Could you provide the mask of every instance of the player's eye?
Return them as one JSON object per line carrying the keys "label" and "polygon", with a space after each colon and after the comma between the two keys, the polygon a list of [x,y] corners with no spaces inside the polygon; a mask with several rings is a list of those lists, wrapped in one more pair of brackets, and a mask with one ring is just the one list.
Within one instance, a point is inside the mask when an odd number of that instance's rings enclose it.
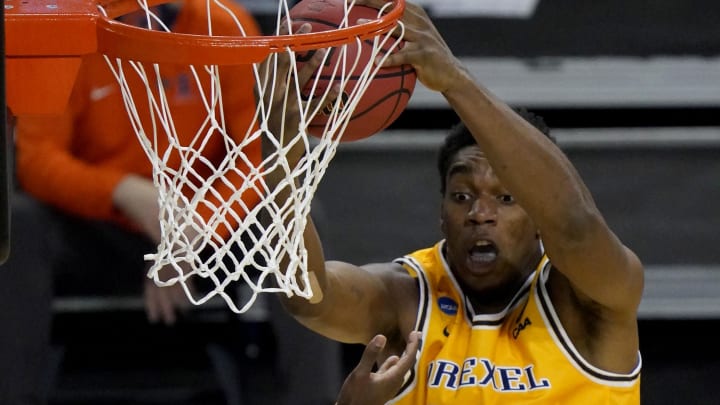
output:
{"label": "player's eye", "polygon": [[471,197],[468,193],[456,192],[452,194],[452,198],[454,201],[461,202],[470,201]]}
{"label": "player's eye", "polygon": [[515,200],[513,196],[509,194],[502,194],[497,197],[498,200],[505,204],[511,204],[515,202]]}

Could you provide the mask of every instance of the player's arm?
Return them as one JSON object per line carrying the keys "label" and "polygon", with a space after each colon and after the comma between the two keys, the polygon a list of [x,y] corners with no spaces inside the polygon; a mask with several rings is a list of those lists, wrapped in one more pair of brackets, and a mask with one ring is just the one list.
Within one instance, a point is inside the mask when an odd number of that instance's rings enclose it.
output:
{"label": "player's arm", "polygon": [[[634,318],[641,296],[643,284],[642,266],[637,257],[623,245],[608,227],[576,170],[557,146],[477,82],[452,53],[422,8],[408,3],[404,16],[406,47],[387,59],[386,65],[409,63],[413,65],[420,81],[430,89],[441,92],[474,136],[503,184],[533,219],[540,230],[546,249],[554,264],[568,279],[581,302],[600,306],[627,319]],[[363,0],[362,3],[378,7],[386,0]]]}
{"label": "player's arm", "polygon": [[[280,294],[283,305],[297,320],[312,330],[332,339],[350,343],[366,343],[378,332],[392,337],[398,332],[400,305],[394,300],[401,300],[404,294],[413,294],[416,290],[413,279],[399,266],[389,263],[361,266],[338,261],[326,261],[321,240],[311,216],[308,216],[303,236],[308,259],[308,273],[314,297],[310,300],[297,296],[289,298]],[[278,193],[277,198],[280,204],[289,197],[289,187],[284,192]],[[277,182],[270,174],[268,182],[270,187],[274,187]]]}
{"label": "player's arm", "polygon": [[310,271],[316,274],[318,291],[322,293],[322,301],[314,303],[298,297],[284,300],[284,305],[297,320],[309,328],[331,339],[349,343],[366,343],[375,335],[379,333],[397,340],[399,332],[409,330],[412,320],[402,319],[402,314],[415,313],[408,305],[417,305],[417,286],[414,279],[407,274],[401,267],[388,263],[359,266],[337,261],[329,261],[318,267],[310,267]]}
{"label": "player's arm", "polygon": [[[285,307],[296,319],[316,332],[340,341],[360,343],[365,343],[378,333],[395,336],[398,329],[398,306],[392,302],[399,296],[399,286],[414,285],[411,277],[398,266],[391,264],[373,265],[361,267],[341,262],[326,262],[320,238],[310,215],[304,233],[304,241],[308,254],[308,272],[314,296],[311,301],[301,297],[282,298]],[[284,80],[290,67],[287,56],[279,54],[279,62],[276,68],[269,59],[260,70],[271,69],[279,79],[273,90],[271,113],[268,125],[274,136],[287,142],[295,138],[298,126],[299,114],[294,83],[288,83]],[[276,188],[287,180],[287,168],[280,166],[268,171],[264,179],[269,190],[275,190],[275,203],[282,207],[291,197],[291,187]],[[302,142],[296,142],[284,153],[290,170],[298,166],[308,151]],[[302,84],[309,80],[323,58],[322,52],[316,52],[314,56],[298,70],[298,79]],[[265,144],[265,156],[271,156],[277,149],[277,145]],[[309,31],[309,24],[305,24],[296,32],[301,33]],[[272,165],[273,161],[269,159],[267,164]],[[313,100],[320,103],[324,100]]]}
{"label": "player's arm", "polygon": [[556,145],[494,96],[467,77],[459,80],[459,84],[444,91],[445,96],[475,137],[502,183],[533,220],[538,228],[547,252],[553,263],[567,278],[580,303],[585,303],[590,307],[600,306],[626,319],[634,319],[642,295],[643,281],[642,266],[635,254],[625,247],[608,226],[598,209],[590,193],[572,164]]}

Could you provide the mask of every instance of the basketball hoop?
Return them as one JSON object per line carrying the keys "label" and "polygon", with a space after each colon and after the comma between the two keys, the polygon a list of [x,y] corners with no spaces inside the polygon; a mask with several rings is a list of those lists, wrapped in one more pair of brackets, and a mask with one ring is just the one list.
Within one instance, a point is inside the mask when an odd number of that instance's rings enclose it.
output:
{"label": "basketball hoop", "polygon": [[[377,64],[361,62],[362,44],[372,43],[369,54],[362,57],[371,61],[385,57],[402,36],[402,25],[398,21],[404,10],[404,0],[398,0],[377,13],[377,19],[356,26],[349,16],[356,4],[342,0],[344,17],[336,30],[293,35],[294,24],[289,24],[290,34],[280,36],[280,26],[290,13],[289,0],[278,0],[276,32],[271,36],[247,36],[239,21],[236,35],[213,35],[212,19],[208,18],[207,34],[194,35],[171,32],[152,8],[167,2],[155,0],[102,0],[98,3],[97,32],[97,49],[105,57],[121,88],[127,111],[139,141],[153,166],[153,181],[159,192],[161,239],[157,252],[146,256],[153,264],[148,275],[159,285],[182,284],[190,300],[197,306],[216,296],[222,297],[234,312],[243,313],[252,305],[260,292],[280,292],[310,299],[314,297],[308,272],[303,235],[313,196],[335,152],[354,109],[380,68]],[[193,82],[204,99],[207,119],[190,144],[181,144],[175,131],[174,116],[169,105],[162,78],[163,71],[180,65],[192,72]],[[238,65],[252,68],[258,101],[253,123],[244,134],[230,133],[223,98],[227,76]],[[312,107],[300,99],[327,99],[332,87],[312,85],[303,89],[288,83],[296,82],[301,54],[318,49],[332,50],[339,57],[330,79],[345,96],[325,105]],[[289,131],[295,134],[290,141],[268,129],[269,117],[284,111],[275,111],[264,101],[278,84],[295,92],[301,109],[300,126]],[[226,147],[226,158],[219,166],[204,165],[201,148],[211,138],[221,137]],[[279,55],[288,56],[292,65],[290,77],[278,77],[259,71],[259,64],[266,60],[277,68]],[[299,143],[305,147],[305,158],[295,167],[290,167],[285,156],[288,143]],[[123,24],[116,19],[134,11],[142,12],[148,27],[156,24],[159,28],[151,29]],[[196,276],[213,284],[208,292],[196,298],[185,283]],[[251,297],[239,300],[229,287],[237,282],[246,283],[254,291]],[[308,125],[320,113],[327,114],[322,134],[309,136]],[[266,174],[280,167],[285,178],[272,188],[263,180]],[[219,13],[232,13],[220,0],[206,0],[208,10]],[[275,200],[278,191],[292,189],[290,200],[278,204]],[[230,188],[229,198],[219,199],[218,187]],[[261,157],[258,147],[261,143],[274,146]],[[130,91],[139,80],[145,90],[141,94]],[[171,157],[181,161],[180,167],[171,167],[167,163]],[[330,52],[325,52],[324,64],[329,63]]]}

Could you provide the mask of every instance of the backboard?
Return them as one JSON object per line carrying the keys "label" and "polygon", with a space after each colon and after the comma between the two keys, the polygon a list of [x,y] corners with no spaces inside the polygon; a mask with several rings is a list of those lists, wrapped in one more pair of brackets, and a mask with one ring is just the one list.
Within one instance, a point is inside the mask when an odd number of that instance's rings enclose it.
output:
{"label": "backboard", "polygon": [[[0,65],[0,99],[2,102],[2,119],[4,123],[0,136],[0,193],[2,193],[0,199],[0,264],[4,263],[9,255],[10,243],[10,206],[10,167],[9,163],[10,159],[8,120],[5,101],[5,77],[4,58]],[[5,35],[4,34],[4,8],[0,13],[0,32],[2,32],[2,39],[0,42],[0,49],[4,52]]]}
{"label": "backboard", "polygon": [[5,0],[1,19],[3,38],[1,44],[4,56],[1,67],[2,79],[0,89],[4,125],[0,139],[0,187],[2,194],[0,201],[0,264],[6,260],[10,252],[10,213],[12,186],[12,123],[15,116],[26,114],[43,114],[61,112],[68,100],[74,79],[80,65],[81,57],[96,50],[95,20],[97,15],[93,2],[79,0],[37,1]]}

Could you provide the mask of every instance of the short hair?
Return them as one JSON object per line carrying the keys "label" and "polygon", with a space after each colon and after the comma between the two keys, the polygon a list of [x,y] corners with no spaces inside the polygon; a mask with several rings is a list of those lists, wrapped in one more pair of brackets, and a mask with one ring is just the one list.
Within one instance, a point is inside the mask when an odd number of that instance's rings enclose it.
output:
{"label": "short hair", "polygon": [[[437,165],[440,177],[440,192],[444,195],[446,188],[446,176],[452,158],[464,147],[477,144],[474,138],[463,122],[461,121],[452,127],[446,136],[438,154]],[[542,117],[523,108],[514,108],[515,112],[549,138],[554,144],[556,139],[550,134],[550,129]]]}

